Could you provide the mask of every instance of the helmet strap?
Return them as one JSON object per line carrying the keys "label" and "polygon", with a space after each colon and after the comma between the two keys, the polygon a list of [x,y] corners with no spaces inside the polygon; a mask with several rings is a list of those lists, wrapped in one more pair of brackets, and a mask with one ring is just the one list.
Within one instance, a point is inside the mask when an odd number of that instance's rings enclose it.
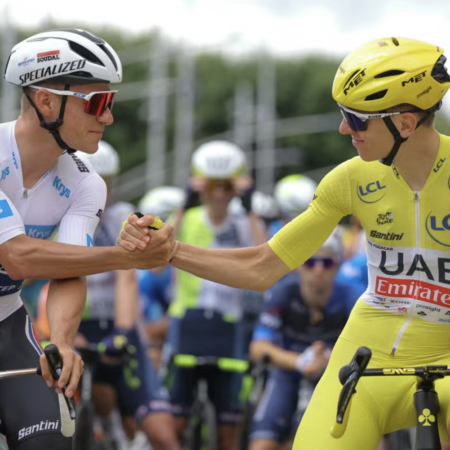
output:
{"label": "helmet strap", "polygon": [[[401,144],[408,140],[408,138],[402,138],[398,130],[395,126],[390,116],[388,116],[383,118],[383,120],[393,136],[394,136],[394,145],[391,151],[386,158],[381,159],[378,161],[387,166],[391,166],[396,155],[399,150]],[[419,120],[415,128],[415,130],[427,120],[431,113],[432,113],[439,109],[442,102],[440,102],[433,107],[429,109],[422,119]]]}
{"label": "helmet strap", "polygon": [[383,120],[390,131],[394,138],[394,145],[391,151],[386,158],[383,158],[378,161],[387,166],[391,166],[394,159],[402,143],[404,143],[409,138],[403,138],[400,134],[398,130],[395,126],[390,116],[388,116],[383,118]]}
{"label": "helmet strap", "polygon": [[[65,143],[61,137],[58,129],[63,123],[63,119],[67,100],[67,96],[62,96],[62,100],[58,119],[53,122],[46,122],[43,116],[36,106],[33,101],[24,88],[24,92],[29,102],[35,110],[40,122],[40,126],[49,132],[53,136],[59,147],[63,150],[63,154],[67,152],[67,153],[71,154],[76,152],[76,150],[71,148]],[[64,87],[64,90],[70,90],[70,85],[66,84]]]}

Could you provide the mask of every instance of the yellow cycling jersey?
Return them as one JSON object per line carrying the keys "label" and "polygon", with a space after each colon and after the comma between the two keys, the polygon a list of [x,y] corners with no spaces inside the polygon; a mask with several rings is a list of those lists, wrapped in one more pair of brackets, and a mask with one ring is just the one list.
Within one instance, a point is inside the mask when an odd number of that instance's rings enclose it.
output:
{"label": "yellow cycling jersey", "polygon": [[[440,146],[436,159],[423,189],[419,192],[414,192],[394,166],[388,167],[377,162],[366,162],[356,157],[342,164],[332,171],[322,180],[308,209],[276,234],[269,242],[272,249],[291,269],[301,264],[317,251],[343,216],[353,214],[360,220],[366,233],[369,281],[367,290],[360,299],[369,307],[365,313],[365,317],[392,317],[392,328],[383,332],[394,332],[393,340],[389,343],[391,356],[401,349],[407,351],[406,345],[402,345],[402,337],[412,333],[408,328],[413,322],[415,331],[427,330],[433,342],[427,342],[431,346],[449,346],[442,341],[442,329],[437,333],[429,333],[436,324],[448,326],[450,319],[450,137],[440,135]],[[447,337],[449,328],[444,326]]]}

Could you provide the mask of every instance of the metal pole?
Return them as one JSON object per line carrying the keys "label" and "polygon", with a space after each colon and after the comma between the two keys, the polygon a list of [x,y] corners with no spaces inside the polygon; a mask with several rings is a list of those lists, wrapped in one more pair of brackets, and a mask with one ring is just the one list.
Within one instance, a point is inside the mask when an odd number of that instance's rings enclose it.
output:
{"label": "metal pole", "polygon": [[256,126],[256,132],[257,154],[255,159],[256,169],[255,176],[257,189],[271,194],[275,180],[275,103],[276,99],[275,84],[276,75],[274,62],[268,55],[263,54],[260,60],[258,71],[258,80]]}
{"label": "metal pole", "polygon": [[167,98],[168,93],[167,84],[167,70],[168,60],[166,49],[161,39],[155,38],[153,50],[153,55],[150,59],[149,71],[150,73],[148,91],[147,138],[146,178],[145,183],[146,191],[156,186],[162,185],[166,182],[164,178],[165,170],[166,142],[166,132]]}
{"label": "metal pole", "polygon": [[181,50],[177,58],[178,76],[176,90],[175,133],[175,146],[173,156],[173,167],[172,180],[174,185],[184,186],[189,175],[190,160],[193,149],[194,123],[195,79],[195,71],[193,55],[188,50]]}
{"label": "metal pole", "polygon": [[235,92],[234,105],[234,117],[233,142],[246,152],[247,162],[247,167],[250,173],[254,167],[254,162],[252,146],[254,139],[254,128],[253,124],[254,120],[253,91],[252,85],[248,82],[242,82],[237,85]]}
{"label": "metal pole", "polygon": [[[2,123],[15,119],[18,115],[18,89],[6,81],[2,75],[1,88],[0,115],[0,119]],[[6,4],[0,16],[1,36],[1,47],[2,57],[1,59],[4,69],[12,48],[16,44],[17,36],[16,29],[12,26],[10,21],[8,4]]]}

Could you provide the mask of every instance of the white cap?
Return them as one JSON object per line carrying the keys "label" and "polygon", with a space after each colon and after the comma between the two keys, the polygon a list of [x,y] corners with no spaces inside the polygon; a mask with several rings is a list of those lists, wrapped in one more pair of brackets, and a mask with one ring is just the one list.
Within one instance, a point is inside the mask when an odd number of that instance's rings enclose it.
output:
{"label": "white cap", "polygon": [[321,247],[321,249],[326,249],[331,251],[336,254],[341,261],[344,256],[344,248],[342,240],[343,235],[343,231],[341,227],[337,226],[333,231],[325,242]]}
{"label": "white cap", "polygon": [[246,169],[246,158],[244,153],[238,146],[226,141],[211,141],[200,146],[194,153],[191,160],[192,172],[194,176],[198,176],[203,178],[216,179],[232,179],[244,174]]}

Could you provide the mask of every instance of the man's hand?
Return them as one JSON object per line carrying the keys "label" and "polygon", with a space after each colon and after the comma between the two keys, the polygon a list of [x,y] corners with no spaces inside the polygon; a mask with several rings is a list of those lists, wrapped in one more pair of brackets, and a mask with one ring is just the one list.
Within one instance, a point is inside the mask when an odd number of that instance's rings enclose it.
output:
{"label": "man's hand", "polygon": [[72,397],[74,394],[79,382],[79,380],[83,372],[84,364],[80,356],[76,353],[72,347],[64,344],[57,344],[63,362],[63,366],[61,376],[59,380],[54,380],[51,374],[45,354],[40,355],[40,364],[42,372],[42,376],[46,382],[48,387],[55,387],[56,393],[61,393],[63,387],[67,387],[65,393],[66,397]]}
{"label": "man's hand", "polygon": [[173,235],[173,227],[165,223],[162,228],[155,231],[148,228],[153,222],[155,218],[152,214],[147,214],[139,219],[134,213],[128,219],[117,241],[118,245],[129,251],[134,253],[137,263],[136,268],[143,269],[149,269],[161,266],[167,265],[175,253],[176,249],[176,242]]}
{"label": "man's hand", "polygon": [[[298,370],[305,376],[313,380],[317,380],[323,373],[327,365],[329,359],[330,353],[326,347],[324,341],[316,341],[309,347],[303,352],[299,359]],[[303,359],[303,363],[301,363],[301,359]]]}

